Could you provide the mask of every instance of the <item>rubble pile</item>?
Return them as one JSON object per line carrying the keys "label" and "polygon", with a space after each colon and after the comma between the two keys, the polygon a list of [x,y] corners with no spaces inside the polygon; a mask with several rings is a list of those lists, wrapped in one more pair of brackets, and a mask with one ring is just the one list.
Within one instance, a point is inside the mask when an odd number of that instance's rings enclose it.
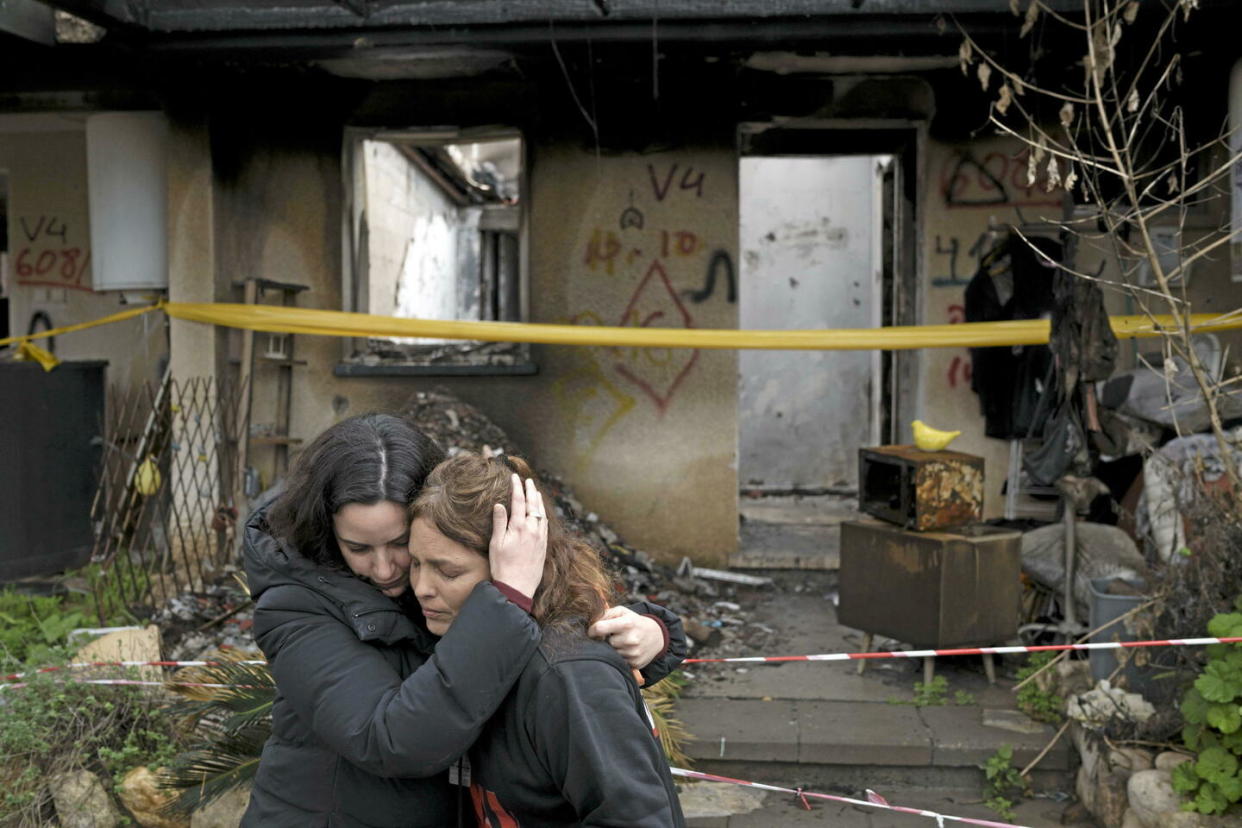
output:
{"label": "rubble pile", "polygon": [[[629,545],[594,512],[585,507],[561,477],[542,470],[537,470],[544,487],[555,502],[557,513],[567,527],[594,545],[613,574],[620,594],[618,601],[648,600],[663,605],[682,617],[695,655],[721,657],[751,654],[766,647],[770,649],[775,632],[769,627],[747,621],[745,608],[756,585],[738,584],[695,574],[685,565],[676,569],[659,563],[644,551]],[[491,454],[508,453],[526,457],[530,456],[481,411],[442,389],[416,393],[402,413],[442,446],[451,455],[465,451]]]}
{"label": "rubble pile", "polygon": [[455,397],[440,387],[434,390],[415,393],[407,403],[401,415],[416,425],[451,455],[464,451],[494,455],[500,452],[522,455],[506,433],[475,407]]}
{"label": "rubble pile", "polygon": [[203,592],[184,592],[169,599],[149,620],[160,628],[162,656],[169,660],[196,660],[216,650],[234,648],[246,651],[257,649],[252,632],[253,608],[244,590],[230,575],[225,581],[206,587]]}

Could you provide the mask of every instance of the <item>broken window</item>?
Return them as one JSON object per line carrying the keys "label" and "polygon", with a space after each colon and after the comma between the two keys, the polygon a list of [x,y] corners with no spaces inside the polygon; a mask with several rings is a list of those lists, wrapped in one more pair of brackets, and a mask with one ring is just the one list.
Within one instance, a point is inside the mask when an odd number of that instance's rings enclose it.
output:
{"label": "broken window", "polygon": [[[524,170],[522,138],[512,131],[434,131],[353,131],[347,145],[347,181],[351,223],[351,262],[345,288],[345,309],[385,316],[441,320],[518,321],[525,319],[523,227]],[[353,340],[350,357],[355,364],[442,364],[492,366],[528,364],[525,345],[469,341],[375,337]]]}

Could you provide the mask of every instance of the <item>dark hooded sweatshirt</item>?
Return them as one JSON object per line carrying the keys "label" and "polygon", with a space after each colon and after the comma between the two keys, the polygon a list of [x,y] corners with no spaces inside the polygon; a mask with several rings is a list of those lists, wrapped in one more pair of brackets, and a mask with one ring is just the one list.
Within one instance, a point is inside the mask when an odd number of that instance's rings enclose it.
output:
{"label": "dark hooded sweatshirt", "polygon": [[[489,582],[476,586],[445,637],[436,640],[397,603],[349,572],[320,566],[271,536],[262,510],[249,521],[245,533],[245,564],[255,608],[253,630],[277,684],[271,736],[265,745],[242,826],[246,828],[387,828],[441,828],[458,824],[459,789],[448,784],[447,769],[469,748],[514,684],[542,640],[535,621]],[[630,609],[658,616],[671,631],[670,651],[685,652],[679,620],[664,609],[643,603]],[[669,652],[643,670],[648,682],[666,676],[681,660]]]}

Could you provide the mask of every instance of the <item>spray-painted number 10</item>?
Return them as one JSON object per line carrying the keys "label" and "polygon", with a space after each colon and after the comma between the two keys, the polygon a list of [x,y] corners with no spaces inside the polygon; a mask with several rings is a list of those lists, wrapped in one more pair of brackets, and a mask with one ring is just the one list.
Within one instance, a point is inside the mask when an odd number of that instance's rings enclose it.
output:
{"label": "spray-painted number 10", "polygon": [[697,235],[688,231],[678,231],[671,233],[666,230],[661,230],[661,257],[667,258],[673,253],[684,256],[692,255],[700,249],[700,241]]}

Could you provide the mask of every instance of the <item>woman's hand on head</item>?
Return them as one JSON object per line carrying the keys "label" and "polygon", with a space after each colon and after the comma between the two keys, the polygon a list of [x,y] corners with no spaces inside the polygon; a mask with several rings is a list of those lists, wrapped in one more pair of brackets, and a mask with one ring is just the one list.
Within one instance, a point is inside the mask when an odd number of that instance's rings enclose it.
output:
{"label": "woman's hand on head", "polygon": [[533,481],[529,479],[524,484],[516,473],[511,476],[512,487],[510,507],[507,511],[501,503],[493,508],[493,529],[489,547],[489,559],[492,579],[503,583],[533,598],[542,578],[548,535],[546,514],[542,498]]}
{"label": "woman's hand on head", "polygon": [[660,624],[649,616],[640,615],[625,607],[615,606],[608,609],[601,618],[588,629],[588,636],[604,641],[614,648],[633,668],[642,669],[664,652],[667,644]]}

